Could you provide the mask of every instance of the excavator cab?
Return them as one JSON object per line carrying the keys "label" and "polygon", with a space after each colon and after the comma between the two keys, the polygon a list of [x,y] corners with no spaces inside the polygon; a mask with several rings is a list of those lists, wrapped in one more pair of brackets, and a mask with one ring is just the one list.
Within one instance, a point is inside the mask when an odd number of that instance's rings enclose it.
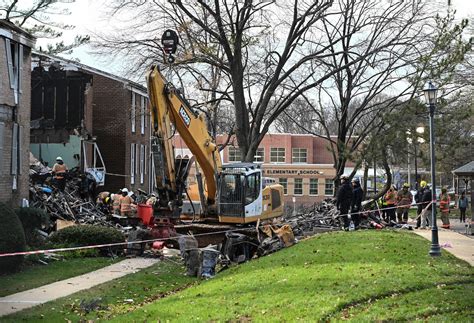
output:
{"label": "excavator cab", "polygon": [[219,176],[218,211],[220,219],[225,222],[244,223],[249,222],[254,218],[260,216],[262,212],[262,173],[259,165],[250,163],[236,163],[224,166]]}

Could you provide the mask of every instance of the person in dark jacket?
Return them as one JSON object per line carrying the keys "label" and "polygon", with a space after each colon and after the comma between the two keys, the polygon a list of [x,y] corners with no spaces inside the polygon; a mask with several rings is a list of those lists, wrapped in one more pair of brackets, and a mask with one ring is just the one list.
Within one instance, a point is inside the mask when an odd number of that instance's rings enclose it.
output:
{"label": "person in dark jacket", "polygon": [[351,218],[353,221],[355,228],[358,229],[360,222],[360,218],[361,204],[363,197],[363,191],[360,185],[360,182],[358,178],[354,178],[352,181],[353,192],[353,196],[351,206]]}
{"label": "person in dark jacket", "polygon": [[430,203],[432,200],[432,192],[430,188],[427,184],[422,182],[425,186],[421,197],[421,203],[422,209],[426,208],[428,205],[427,212],[420,217],[421,219],[421,224],[420,228],[426,229],[430,224],[431,218],[431,211],[432,207]]}
{"label": "person in dark jacket", "polygon": [[353,194],[353,190],[350,183],[347,175],[341,175],[341,184],[338,190],[336,198],[336,206],[342,216],[343,222],[344,230],[348,230],[350,222],[348,216],[349,211],[352,203]]}

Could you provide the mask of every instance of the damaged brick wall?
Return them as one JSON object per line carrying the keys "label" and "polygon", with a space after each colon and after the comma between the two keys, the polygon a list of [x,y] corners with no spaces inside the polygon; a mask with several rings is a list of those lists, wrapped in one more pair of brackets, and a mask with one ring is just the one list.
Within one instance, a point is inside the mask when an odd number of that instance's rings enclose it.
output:
{"label": "damaged brick wall", "polygon": [[[0,201],[5,202],[13,206],[19,206],[23,198],[28,198],[29,192],[29,176],[28,172],[29,166],[29,147],[30,107],[31,94],[30,77],[31,51],[29,47],[24,45],[22,49],[24,55],[20,58],[21,78],[19,84],[18,104],[15,103],[14,92],[10,85],[8,66],[6,52],[6,42],[4,37],[0,37]],[[13,132],[18,131],[19,135],[17,143],[17,157],[13,159],[13,163],[17,162],[18,167],[16,177],[12,172]],[[16,40],[10,39],[12,45]],[[16,53],[20,56],[21,50]],[[18,50],[19,46],[14,49]],[[1,24],[0,28],[4,28]],[[17,126],[17,130],[13,129]],[[16,189],[14,186],[16,181]]]}

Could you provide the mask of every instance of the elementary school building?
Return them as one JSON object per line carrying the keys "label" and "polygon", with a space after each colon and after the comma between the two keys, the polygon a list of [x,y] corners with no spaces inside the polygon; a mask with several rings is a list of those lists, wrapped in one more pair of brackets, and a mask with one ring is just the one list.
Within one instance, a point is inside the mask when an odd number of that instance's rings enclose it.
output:
{"label": "elementary school building", "polygon": [[[311,135],[291,134],[267,134],[260,144],[253,162],[262,163],[263,176],[273,178],[284,187],[285,201],[290,206],[293,202],[298,205],[315,203],[334,195],[334,178],[336,171],[333,165],[333,160],[328,140]],[[234,145],[228,145],[221,153],[223,163],[232,163],[241,161],[240,149]],[[182,140],[178,139],[174,142],[178,154],[183,145]],[[223,143],[228,138],[225,136],[218,136],[217,143]],[[348,168],[354,165],[348,163]]]}

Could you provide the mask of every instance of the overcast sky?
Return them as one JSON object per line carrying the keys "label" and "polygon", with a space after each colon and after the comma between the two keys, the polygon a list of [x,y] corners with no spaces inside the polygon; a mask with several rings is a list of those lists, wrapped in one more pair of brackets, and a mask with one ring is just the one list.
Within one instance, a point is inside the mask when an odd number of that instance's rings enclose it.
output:
{"label": "overcast sky", "polygon": [[[102,1],[86,0],[76,0],[76,2],[68,5],[71,15],[66,17],[65,22],[77,26],[73,31],[64,31],[64,38],[65,42],[70,42],[78,34],[92,34],[98,31],[103,32],[112,31],[115,25],[120,23],[114,17],[112,18],[107,15]],[[84,46],[74,50],[71,55],[63,55],[63,57],[77,59],[82,63],[93,67],[119,75],[122,75],[122,68],[119,62],[115,62],[106,57],[99,57],[92,55],[88,46]],[[458,18],[462,18],[471,17],[471,21],[474,22],[474,0],[451,0],[453,6],[457,11]],[[45,41],[39,41],[38,45],[44,45]],[[446,2],[449,0],[439,0],[436,2]]]}

